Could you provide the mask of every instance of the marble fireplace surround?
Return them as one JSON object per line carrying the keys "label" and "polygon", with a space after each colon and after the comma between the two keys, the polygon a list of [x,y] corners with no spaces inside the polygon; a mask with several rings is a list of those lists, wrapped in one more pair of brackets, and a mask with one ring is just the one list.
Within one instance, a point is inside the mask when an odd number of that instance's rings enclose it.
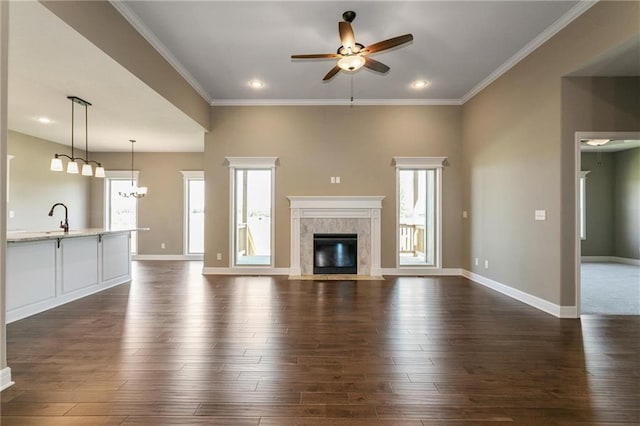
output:
{"label": "marble fireplace surround", "polygon": [[288,196],[290,203],[291,237],[290,258],[290,276],[313,275],[313,233],[358,233],[358,275],[375,276],[382,276],[381,261],[381,212],[383,196]]}

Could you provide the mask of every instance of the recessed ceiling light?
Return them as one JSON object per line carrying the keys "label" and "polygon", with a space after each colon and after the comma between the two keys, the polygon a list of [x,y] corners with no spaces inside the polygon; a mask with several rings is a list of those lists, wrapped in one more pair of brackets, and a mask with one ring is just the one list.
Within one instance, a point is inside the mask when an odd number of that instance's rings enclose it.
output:
{"label": "recessed ceiling light", "polygon": [[429,85],[428,81],[424,80],[415,80],[411,85],[412,88],[417,89],[421,89],[425,88]]}
{"label": "recessed ceiling light", "polygon": [[255,79],[250,81],[249,80],[248,86],[254,89],[260,89],[264,87],[265,85],[265,83],[259,80]]}
{"label": "recessed ceiling light", "polygon": [[53,123],[53,120],[52,120],[47,117],[39,117],[35,120],[43,124],[49,124]]}
{"label": "recessed ceiling light", "polygon": [[590,139],[584,141],[587,145],[594,146],[601,146],[606,144],[610,142],[610,139]]}

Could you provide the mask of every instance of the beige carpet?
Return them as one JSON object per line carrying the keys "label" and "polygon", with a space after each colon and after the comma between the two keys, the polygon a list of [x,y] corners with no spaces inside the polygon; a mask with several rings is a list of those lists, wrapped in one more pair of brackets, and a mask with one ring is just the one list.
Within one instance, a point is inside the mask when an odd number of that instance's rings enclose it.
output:
{"label": "beige carpet", "polygon": [[289,280],[321,280],[325,281],[330,280],[342,281],[343,280],[360,280],[364,281],[373,280],[384,280],[383,277],[370,276],[350,274],[316,274],[314,275],[289,276]]}

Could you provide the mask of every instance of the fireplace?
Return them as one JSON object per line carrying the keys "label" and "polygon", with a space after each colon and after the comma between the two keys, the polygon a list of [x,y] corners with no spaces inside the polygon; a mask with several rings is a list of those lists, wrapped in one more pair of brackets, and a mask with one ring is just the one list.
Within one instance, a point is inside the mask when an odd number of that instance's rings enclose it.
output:
{"label": "fireplace", "polygon": [[383,196],[287,196],[290,202],[291,211],[290,222],[291,227],[290,252],[290,276],[294,277],[314,274],[314,243],[313,238],[315,234],[343,234],[348,233],[357,235],[356,274],[368,276],[382,276],[382,271],[380,263],[381,253],[381,213]]}
{"label": "fireplace", "polygon": [[357,234],[313,234],[313,274],[357,274],[357,243],[358,241]]}

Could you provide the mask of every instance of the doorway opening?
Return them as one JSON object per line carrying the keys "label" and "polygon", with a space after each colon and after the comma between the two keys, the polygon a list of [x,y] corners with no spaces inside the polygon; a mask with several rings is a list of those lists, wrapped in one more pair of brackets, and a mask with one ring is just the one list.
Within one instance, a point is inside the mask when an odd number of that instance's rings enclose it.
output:
{"label": "doorway opening", "polygon": [[576,281],[576,304],[578,315],[640,315],[640,132],[576,132],[576,178],[575,182],[576,214],[575,239],[576,243],[575,269]]}

